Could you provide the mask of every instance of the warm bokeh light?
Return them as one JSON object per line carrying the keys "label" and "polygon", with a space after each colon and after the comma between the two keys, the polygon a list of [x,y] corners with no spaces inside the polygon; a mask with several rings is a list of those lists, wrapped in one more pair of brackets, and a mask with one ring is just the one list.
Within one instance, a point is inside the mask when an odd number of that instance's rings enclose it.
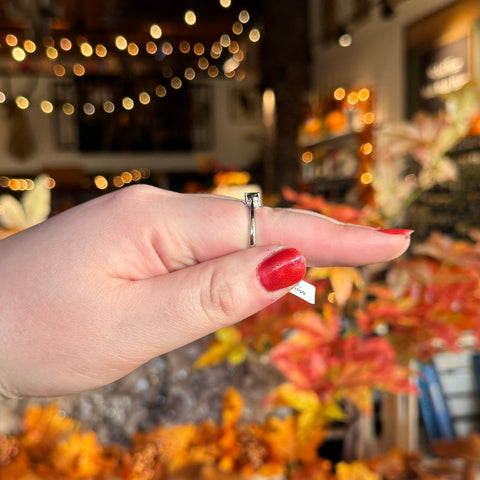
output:
{"label": "warm bokeh light", "polygon": [[6,96],[4,92],[0,91],[0,104],[5,102],[6,100]]}
{"label": "warm bokeh light", "polygon": [[347,100],[350,105],[355,105],[358,101],[358,95],[356,91],[353,91],[349,93],[347,97]]}
{"label": "warm bokeh light", "polygon": [[129,97],[124,97],[122,100],[122,105],[125,110],[129,110],[133,109],[134,105],[134,101]]}
{"label": "warm bokeh light", "polygon": [[157,85],[155,90],[155,94],[159,97],[161,98],[165,97],[167,92],[166,88],[162,85]]}
{"label": "warm bokeh light", "polygon": [[152,38],[157,39],[161,38],[162,34],[162,30],[158,24],[152,24],[150,27],[150,34]]}
{"label": "warm bokeh light", "polygon": [[242,34],[243,30],[243,26],[242,23],[237,21],[237,22],[234,23],[232,27],[232,31],[235,35],[239,35]]}
{"label": "warm bokeh light", "polygon": [[229,47],[229,46],[231,42],[230,36],[227,34],[223,34],[220,38],[220,44],[225,48]]}
{"label": "warm bokeh light", "polygon": [[97,44],[95,48],[95,52],[98,57],[102,58],[106,56],[107,54],[107,48],[102,44]]}
{"label": "warm bokeh light", "polygon": [[240,22],[244,24],[248,22],[250,20],[250,16],[248,11],[246,10],[242,10],[239,14],[238,18]]}
{"label": "warm bokeh light", "polygon": [[197,20],[196,15],[193,10],[190,10],[186,11],[184,16],[184,20],[186,24],[191,26],[195,24]]}
{"label": "warm bokeh light", "polygon": [[139,181],[141,178],[141,172],[139,170],[135,169],[134,168],[131,172],[133,181]]}
{"label": "warm bokeh light", "polygon": [[123,171],[121,175],[121,180],[122,178],[123,182],[127,184],[132,182],[133,178],[132,174],[130,172],[126,171]]}
{"label": "warm bokeh light", "polygon": [[108,100],[103,103],[103,110],[107,113],[113,113],[115,109],[115,107],[114,103]]}
{"label": "warm bokeh light", "polygon": [[63,104],[62,109],[65,115],[72,115],[75,111],[75,109],[73,105],[71,103],[67,102]]}
{"label": "warm bokeh light", "polygon": [[15,101],[18,108],[22,109],[23,110],[28,108],[29,106],[29,101],[26,97],[22,96],[18,96]]}
{"label": "warm bokeh light", "polygon": [[313,158],[313,153],[310,151],[305,151],[302,155],[302,160],[304,163],[308,163],[312,162]]}
{"label": "warm bokeh light", "polygon": [[185,54],[189,52],[191,47],[188,41],[183,40],[183,41],[180,42],[179,47],[180,52]]}
{"label": "warm bokeh light", "polygon": [[26,53],[22,48],[17,46],[12,49],[11,54],[14,60],[15,60],[18,62],[19,62],[23,61],[26,57]]}
{"label": "warm bokeh light", "polygon": [[333,304],[334,303],[336,302],[336,296],[335,292],[330,292],[327,297],[328,302]]}
{"label": "warm bokeh light", "polygon": [[148,41],[145,46],[147,53],[151,54],[152,55],[156,53],[157,51],[157,45],[152,41]]}
{"label": "warm bokeh light", "polygon": [[49,46],[48,48],[47,46],[45,53],[48,58],[52,60],[56,59],[58,56],[58,51],[55,47],[51,46]]}
{"label": "warm bokeh light", "polygon": [[126,49],[128,44],[128,43],[125,37],[121,35],[117,35],[115,39],[115,44],[117,49],[122,51]]}
{"label": "warm bokeh light", "polygon": [[244,57],[244,54],[242,50],[238,50],[233,56],[234,59],[238,62],[239,62],[243,61]]}
{"label": "warm bokeh light", "polygon": [[144,91],[139,94],[139,102],[144,105],[145,105],[149,104],[151,99],[150,96],[147,92]]}
{"label": "warm bokeh light", "polygon": [[85,68],[83,65],[76,63],[73,67],[73,71],[76,76],[83,76],[85,73]]}
{"label": "warm bokeh light", "polygon": [[371,143],[369,142],[365,142],[367,143],[363,143],[360,147],[360,151],[365,155],[368,155],[372,153],[373,149],[373,147]]}
{"label": "warm bokeh light", "polygon": [[35,42],[31,40],[25,40],[24,43],[24,48],[27,53],[33,53],[35,52],[37,47],[36,46]]}
{"label": "warm bokeh light", "polygon": [[180,78],[176,76],[174,76],[171,80],[170,85],[171,83],[172,88],[176,89],[180,89],[182,85],[182,82]]}
{"label": "warm bokeh light", "polygon": [[198,61],[198,67],[202,70],[206,70],[209,66],[209,62],[207,58],[203,57],[201,57]]}
{"label": "warm bokeh light", "polygon": [[5,43],[10,47],[14,47],[17,45],[18,41],[17,37],[16,36],[12,34],[8,34],[5,38]]}
{"label": "warm bokeh light", "polygon": [[116,188],[120,188],[124,186],[124,182],[122,178],[120,178],[122,177],[117,175],[117,176],[114,177],[112,181],[114,185]]}
{"label": "warm bokeh light", "polygon": [[205,50],[205,48],[203,44],[198,42],[195,44],[193,49],[195,54],[198,56],[200,56],[204,54]]}
{"label": "warm bokeh light", "polygon": [[336,88],[333,94],[335,100],[340,101],[344,99],[346,93],[344,88],[340,87],[339,87],[337,88]]}
{"label": "warm bokeh light", "polygon": [[50,101],[44,100],[40,102],[40,107],[42,111],[42,112],[48,114],[53,112],[53,105]]}
{"label": "warm bokeh light", "polygon": [[219,58],[222,52],[223,48],[220,43],[221,42],[214,42],[211,47],[210,54],[212,57],[213,58]]}
{"label": "warm bokeh light", "polygon": [[72,42],[67,38],[63,37],[65,38],[61,38],[60,42],[60,48],[65,51],[67,51],[71,50],[72,46]]}
{"label": "warm bokeh light", "polygon": [[361,183],[367,185],[371,183],[373,179],[372,175],[370,172],[366,172],[362,174],[360,178]]}
{"label": "warm bokeh light", "polygon": [[367,101],[370,95],[370,91],[366,88],[362,88],[358,93],[358,99],[361,101]]}
{"label": "warm bokeh light", "polygon": [[184,75],[187,80],[191,80],[190,81],[194,79],[196,75],[194,69],[190,67],[187,67],[185,70]]}
{"label": "warm bokeh light", "polygon": [[95,112],[95,107],[92,103],[88,102],[86,102],[83,106],[83,110],[86,115],[93,115]]}
{"label": "warm bokeh light", "polygon": [[108,187],[108,183],[107,179],[103,176],[101,175],[97,175],[94,179],[95,186],[99,189],[102,190],[106,189]]}
{"label": "warm bokeh light", "polygon": [[260,32],[257,28],[253,28],[249,33],[249,37],[250,41],[254,42],[254,43],[259,41],[260,39]]}
{"label": "warm bokeh light", "polygon": [[89,43],[85,42],[80,45],[80,51],[83,56],[87,57],[91,57],[93,53],[93,48]]}
{"label": "warm bokeh light", "polygon": [[362,118],[364,123],[368,125],[372,124],[373,123],[375,118],[373,113],[371,112],[366,112],[363,116]]}
{"label": "warm bokeh light", "polygon": [[139,52],[139,48],[137,44],[133,42],[130,42],[128,45],[127,50],[130,56],[136,56]]}
{"label": "warm bokeh light", "polygon": [[169,55],[173,53],[173,47],[171,43],[169,42],[164,42],[162,45],[161,49],[163,54],[165,55]]}
{"label": "warm bokeh light", "polygon": [[219,72],[217,67],[215,65],[211,65],[208,69],[208,75],[212,78],[213,78],[217,77]]}
{"label": "warm bokeh light", "polygon": [[229,8],[231,5],[231,0],[219,0],[220,5],[224,8]]}
{"label": "warm bokeh light", "polygon": [[66,71],[66,70],[64,66],[60,64],[55,64],[53,67],[53,71],[56,76],[58,77],[62,77],[65,75]]}
{"label": "warm bokeh light", "polygon": [[228,48],[230,53],[234,54],[238,52],[240,48],[240,47],[237,41],[232,41],[229,46]]}

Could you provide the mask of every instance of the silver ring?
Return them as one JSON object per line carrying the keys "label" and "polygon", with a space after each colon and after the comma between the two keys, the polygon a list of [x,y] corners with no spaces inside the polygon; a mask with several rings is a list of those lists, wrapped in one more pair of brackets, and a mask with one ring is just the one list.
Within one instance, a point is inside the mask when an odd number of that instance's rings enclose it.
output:
{"label": "silver ring", "polygon": [[250,208],[250,223],[249,242],[250,246],[255,246],[256,242],[256,231],[255,212],[255,208],[260,207],[261,205],[261,194],[258,192],[246,192],[244,195],[245,204]]}

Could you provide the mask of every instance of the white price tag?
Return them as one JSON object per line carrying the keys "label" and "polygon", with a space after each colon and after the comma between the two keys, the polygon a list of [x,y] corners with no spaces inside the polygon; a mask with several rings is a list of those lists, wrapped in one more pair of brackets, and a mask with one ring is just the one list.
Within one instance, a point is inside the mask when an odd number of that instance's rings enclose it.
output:
{"label": "white price tag", "polygon": [[306,282],[302,280],[289,292],[311,304],[315,304],[315,286]]}

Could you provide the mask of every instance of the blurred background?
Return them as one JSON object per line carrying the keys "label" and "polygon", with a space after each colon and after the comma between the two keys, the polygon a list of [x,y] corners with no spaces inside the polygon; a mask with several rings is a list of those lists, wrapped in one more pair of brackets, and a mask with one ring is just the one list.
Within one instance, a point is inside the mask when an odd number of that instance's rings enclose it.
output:
{"label": "blurred background", "polygon": [[[227,478],[384,478],[480,478],[480,361],[478,356],[480,177],[479,79],[480,75],[480,6],[478,0],[164,0],[0,0],[0,235],[7,236],[88,199],[143,182],[182,193],[212,192],[243,198],[243,191],[262,191],[265,205],[309,208],[344,221],[384,228],[415,228],[412,251],[397,264],[364,269],[314,269],[307,275],[317,286],[317,304],[313,309],[290,298],[239,326],[156,359],[124,379],[97,391],[60,399],[0,400],[0,478]],[[304,331],[306,322],[318,322],[323,338],[311,343],[302,362],[289,351],[291,335]],[[295,384],[301,366],[315,358],[332,359],[307,387]],[[272,415],[277,419],[295,418],[291,431],[277,425],[283,450],[270,438],[273,426],[262,423]],[[189,435],[183,430],[138,438],[134,436],[162,425],[190,425]],[[95,433],[95,441],[73,438],[70,417]],[[429,395],[441,401],[440,413],[432,421]],[[421,384],[433,367],[441,383]],[[201,423],[210,417],[220,425],[214,434]],[[236,431],[240,416],[258,427]],[[200,457],[179,460],[180,451],[199,451]],[[375,456],[377,463],[339,464]],[[423,396],[408,386],[408,380],[427,391]],[[58,436],[48,434],[51,422],[58,422]],[[101,450],[112,443],[128,450]],[[230,406],[239,415],[228,418]],[[278,391],[286,378],[289,388]],[[67,438],[67,451],[58,447]]]}

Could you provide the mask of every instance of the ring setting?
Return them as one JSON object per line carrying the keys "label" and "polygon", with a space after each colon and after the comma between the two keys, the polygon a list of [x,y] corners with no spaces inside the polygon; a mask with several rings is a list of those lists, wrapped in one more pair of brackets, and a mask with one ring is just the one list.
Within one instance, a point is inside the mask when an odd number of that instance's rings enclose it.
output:
{"label": "ring setting", "polygon": [[249,242],[250,246],[255,246],[256,242],[256,230],[255,213],[255,209],[261,206],[261,194],[258,192],[246,192],[244,195],[244,200],[246,205],[250,210],[250,221],[249,238]]}

